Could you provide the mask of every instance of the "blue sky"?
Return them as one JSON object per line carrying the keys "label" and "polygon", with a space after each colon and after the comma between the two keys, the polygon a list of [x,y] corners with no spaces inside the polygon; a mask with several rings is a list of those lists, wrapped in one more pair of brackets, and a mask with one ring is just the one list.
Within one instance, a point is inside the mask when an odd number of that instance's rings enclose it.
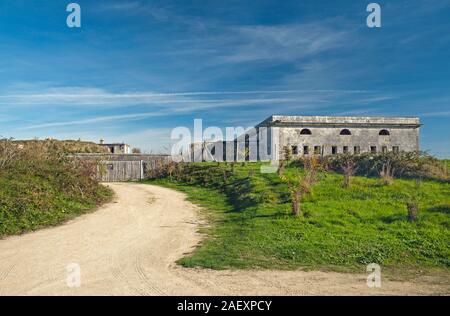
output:
{"label": "blue sky", "polygon": [[347,0],[325,1],[246,1],[146,1],[142,0],[112,1],[78,0],[82,11],[82,28],[73,30],[66,26],[66,6],[71,1],[53,0],[16,0],[0,2],[0,135],[18,139],[38,137],[47,138],[125,141],[148,152],[159,152],[168,147],[171,128],[179,126],[192,127],[194,118],[202,118],[204,126],[251,126],[272,114],[313,115],[351,115],[374,116],[381,115],[420,116],[424,125],[421,131],[421,147],[440,157],[450,157],[450,0],[378,1],[382,9],[382,28],[370,30],[366,25],[366,6],[371,1]]}

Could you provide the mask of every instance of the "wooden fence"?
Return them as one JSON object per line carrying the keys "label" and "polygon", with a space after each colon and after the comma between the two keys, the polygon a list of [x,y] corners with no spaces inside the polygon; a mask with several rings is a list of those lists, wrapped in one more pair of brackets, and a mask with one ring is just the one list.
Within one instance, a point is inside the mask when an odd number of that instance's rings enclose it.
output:
{"label": "wooden fence", "polygon": [[127,154],[76,154],[75,156],[78,158],[97,161],[97,177],[98,181],[107,182],[136,181],[144,179],[146,175],[152,170],[171,161],[170,156],[163,155]]}
{"label": "wooden fence", "polygon": [[97,176],[99,181],[106,182],[128,181],[135,180],[140,180],[144,179],[144,165],[143,161],[101,161],[97,166]]}

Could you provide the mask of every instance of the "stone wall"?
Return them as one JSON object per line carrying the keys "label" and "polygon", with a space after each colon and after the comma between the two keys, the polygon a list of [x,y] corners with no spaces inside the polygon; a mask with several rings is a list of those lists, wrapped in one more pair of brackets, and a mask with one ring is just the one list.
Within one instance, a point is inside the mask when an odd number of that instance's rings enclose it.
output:
{"label": "stone wall", "polygon": [[[350,125],[347,129],[351,132],[351,135],[340,135],[342,127],[305,127],[300,128],[296,127],[287,127],[279,128],[279,133],[280,155],[284,156],[284,147],[289,146],[292,150],[293,146],[298,146],[298,155],[303,155],[305,150],[304,146],[308,146],[309,154],[314,153],[314,148],[320,147],[320,152],[315,152],[318,154],[329,155],[333,154],[333,148],[334,146],[337,154],[344,152],[345,145],[349,153],[355,153],[355,147],[359,147],[359,153],[370,152],[375,147],[377,152],[382,152],[383,148],[388,151],[393,151],[396,146],[396,150],[409,152],[419,150],[419,128],[376,128],[352,128]],[[300,133],[303,128],[307,128],[311,131],[311,135],[301,135]],[[378,135],[382,129],[389,131],[389,135]]]}

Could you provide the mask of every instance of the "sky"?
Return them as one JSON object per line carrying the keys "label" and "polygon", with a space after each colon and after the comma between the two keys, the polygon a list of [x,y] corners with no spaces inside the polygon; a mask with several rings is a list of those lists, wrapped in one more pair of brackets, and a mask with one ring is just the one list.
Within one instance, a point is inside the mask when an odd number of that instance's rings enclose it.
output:
{"label": "sky", "polygon": [[81,10],[81,28],[69,28],[66,23],[68,0],[16,0],[0,2],[0,136],[18,139],[42,138],[73,139],[113,142],[125,142],[148,153],[170,152],[170,133],[173,128],[183,126],[193,129],[193,119],[203,119],[203,126],[234,127],[249,127],[273,115],[419,116],[423,124],[420,136],[421,149],[441,157],[450,157],[450,0],[400,0],[376,1],[381,7],[381,28],[368,28],[366,24],[368,1],[352,0],[321,1],[209,0],[197,1],[93,0],[78,0]]}

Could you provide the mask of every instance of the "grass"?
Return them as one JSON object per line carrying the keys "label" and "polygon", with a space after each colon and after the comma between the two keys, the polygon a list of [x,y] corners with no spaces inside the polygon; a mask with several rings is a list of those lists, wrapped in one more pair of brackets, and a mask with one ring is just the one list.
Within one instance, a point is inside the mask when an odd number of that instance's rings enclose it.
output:
{"label": "grass", "polygon": [[[213,225],[205,230],[207,237],[193,253],[179,260],[180,264],[187,267],[200,267],[216,269],[239,268],[293,269],[297,268],[316,269],[329,269],[343,271],[361,271],[369,263],[379,263],[384,269],[414,271],[450,270],[450,184],[436,181],[424,181],[420,188],[420,209],[418,222],[408,222],[406,204],[416,186],[414,180],[395,180],[391,186],[382,185],[377,178],[353,177],[350,188],[342,188],[343,175],[335,173],[323,173],[320,180],[313,188],[313,193],[303,198],[301,206],[303,215],[299,217],[292,217],[289,191],[286,183],[276,174],[263,174],[259,172],[260,163],[237,164],[232,174],[230,165],[211,163],[194,164],[181,175],[171,180],[167,178],[148,182],[177,189],[186,193],[190,201],[203,206]],[[291,166],[286,169],[285,175],[292,178],[298,170]],[[229,175],[224,179],[224,171]]]}

